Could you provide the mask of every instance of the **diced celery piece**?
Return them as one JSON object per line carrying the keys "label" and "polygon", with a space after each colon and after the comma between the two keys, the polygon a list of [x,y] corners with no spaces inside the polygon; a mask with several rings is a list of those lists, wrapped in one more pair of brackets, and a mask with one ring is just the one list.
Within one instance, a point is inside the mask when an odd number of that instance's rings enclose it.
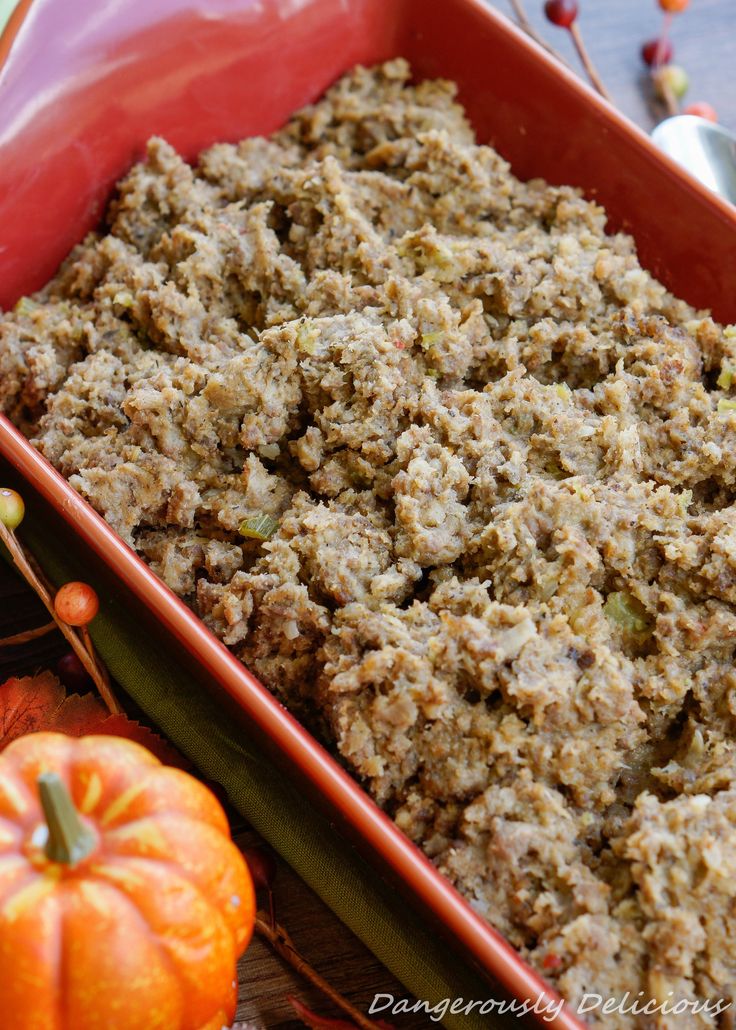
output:
{"label": "diced celery piece", "polygon": [[14,313],[23,317],[28,317],[41,306],[30,298],[24,296],[18,300],[13,309]]}
{"label": "diced celery piece", "polygon": [[277,530],[279,524],[279,520],[267,514],[263,514],[246,519],[240,524],[239,531],[241,535],[247,538],[263,541],[269,540]]}
{"label": "diced celery piece", "polygon": [[443,333],[439,331],[435,331],[433,332],[423,332],[421,335],[421,346],[424,350],[428,350],[442,339]]}
{"label": "diced celery piece", "polygon": [[722,366],[720,374],[717,380],[717,385],[720,389],[727,390],[731,387],[736,369],[729,362],[725,361]]}
{"label": "diced celery piece", "polygon": [[319,336],[319,330],[312,322],[306,321],[298,328],[296,339],[297,347],[299,351],[310,355],[316,353]]}
{"label": "diced celery piece", "polygon": [[640,601],[628,592],[622,591],[616,591],[609,594],[603,608],[604,613],[608,619],[617,624],[626,632],[637,634],[645,633],[650,630],[651,624],[645,608]]}

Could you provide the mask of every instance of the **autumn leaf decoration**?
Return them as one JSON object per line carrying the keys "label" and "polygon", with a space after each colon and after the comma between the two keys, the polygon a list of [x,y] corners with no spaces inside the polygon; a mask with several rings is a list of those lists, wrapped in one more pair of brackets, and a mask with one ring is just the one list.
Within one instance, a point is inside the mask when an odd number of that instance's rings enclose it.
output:
{"label": "autumn leaf decoration", "polygon": [[61,683],[51,672],[46,671],[32,677],[12,678],[0,685],[0,751],[16,739],[26,734],[41,731],[54,731],[77,737],[93,734],[124,737],[143,745],[165,764],[188,768],[186,761],[172,746],[147,727],[121,714],[111,715],[100,699],[94,694],[79,695],[67,693]]}

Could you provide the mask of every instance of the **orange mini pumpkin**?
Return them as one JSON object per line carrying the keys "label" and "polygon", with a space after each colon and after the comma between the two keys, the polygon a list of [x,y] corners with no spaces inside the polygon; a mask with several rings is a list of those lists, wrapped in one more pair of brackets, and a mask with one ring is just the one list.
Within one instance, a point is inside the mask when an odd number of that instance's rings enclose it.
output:
{"label": "orange mini pumpkin", "polygon": [[164,766],[144,748],[127,740],[100,735],[76,739],[55,733],[36,733],[16,740],[0,756],[0,1020],[3,1030],[220,1030],[233,1022],[236,1002],[236,962],[251,937],[254,918],[254,891],[245,861],[231,841],[224,811],[209,790],[186,772]]}

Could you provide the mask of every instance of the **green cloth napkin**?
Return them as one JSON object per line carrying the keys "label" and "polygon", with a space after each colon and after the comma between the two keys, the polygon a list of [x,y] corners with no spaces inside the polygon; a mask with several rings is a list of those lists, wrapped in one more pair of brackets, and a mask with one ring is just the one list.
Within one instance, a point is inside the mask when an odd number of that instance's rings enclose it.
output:
{"label": "green cloth napkin", "polygon": [[[446,942],[411,910],[405,900],[376,874],[289,778],[259,751],[244,729],[222,709],[176,656],[145,635],[135,614],[104,576],[83,546],[57,517],[36,500],[4,463],[0,463],[2,485],[13,485],[24,494],[28,511],[20,534],[50,578],[58,584],[71,579],[88,579],[98,587],[102,609],[93,624],[93,639],[113,675],[140,708],[207,778],[222,784],[234,806],[413,995],[435,1007],[445,999],[485,1000],[504,996],[450,950]],[[477,1014],[446,1014],[441,1024],[453,1030],[519,1026],[515,1018]],[[438,1025],[437,1010],[426,1018],[426,1026]],[[375,1015],[391,1023],[391,1014]]]}

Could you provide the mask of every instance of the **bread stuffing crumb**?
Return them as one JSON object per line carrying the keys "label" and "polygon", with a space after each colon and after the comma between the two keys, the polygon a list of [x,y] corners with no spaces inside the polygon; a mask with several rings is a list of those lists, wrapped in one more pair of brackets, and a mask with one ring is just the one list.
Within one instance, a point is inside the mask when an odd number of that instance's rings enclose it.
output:
{"label": "bread stuffing crumb", "polygon": [[[736,332],[676,299],[640,266],[631,238],[606,232],[606,214],[573,188],[517,180],[499,154],[476,142],[450,82],[411,83],[407,63],[399,59],[372,70],[357,68],[270,138],[212,146],[191,168],[160,138],[119,186],[105,229],[77,246],[48,287],[1,317],[0,403],[40,450],[256,675],[331,746],[401,828],[495,927],[574,1004],[590,991],[609,997],[730,998],[736,989],[736,453]],[[601,1018],[607,1027],[701,1028],[715,1024],[702,1014],[637,1018],[619,1012]]]}

